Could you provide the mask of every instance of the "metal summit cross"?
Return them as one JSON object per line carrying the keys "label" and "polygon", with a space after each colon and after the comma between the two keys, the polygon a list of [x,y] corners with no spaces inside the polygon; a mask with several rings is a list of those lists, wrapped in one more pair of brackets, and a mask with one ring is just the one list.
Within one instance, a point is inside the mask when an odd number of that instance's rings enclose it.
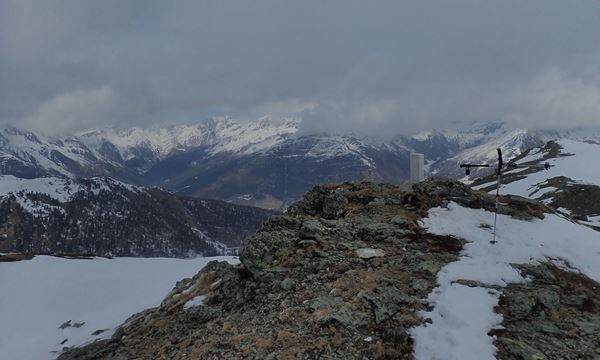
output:
{"label": "metal summit cross", "polygon": [[[499,205],[500,190],[502,178],[503,171],[514,168],[540,168],[548,170],[553,166],[546,162],[542,165],[529,165],[510,163],[505,166],[502,155],[502,151],[499,147],[497,150],[498,157],[498,161],[496,173],[497,178],[496,195],[494,218],[493,235],[493,239],[489,242],[492,244],[496,244],[497,220]],[[465,168],[465,172],[467,176],[471,174],[471,168],[493,167],[492,165],[486,164],[460,164],[460,168]]]}

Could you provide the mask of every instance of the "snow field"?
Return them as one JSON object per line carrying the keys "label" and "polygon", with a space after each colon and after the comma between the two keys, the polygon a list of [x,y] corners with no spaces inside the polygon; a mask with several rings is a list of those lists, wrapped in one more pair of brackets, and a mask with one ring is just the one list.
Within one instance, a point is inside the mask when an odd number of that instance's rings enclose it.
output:
{"label": "snow field", "polygon": [[510,283],[526,281],[511,264],[524,264],[550,261],[561,262],[595,280],[600,281],[600,234],[590,228],[577,224],[557,215],[547,214],[544,220],[522,221],[503,215],[498,215],[497,244],[490,244],[492,229],[484,225],[493,224],[493,213],[482,210],[465,208],[455,203],[450,203],[447,208],[430,209],[428,218],[423,219],[423,226],[431,233],[439,235],[449,235],[467,240],[458,260],[447,265],[437,275],[438,287],[433,290],[428,299],[433,308],[432,312],[423,312],[421,316],[433,322],[412,329],[411,333],[415,341],[415,358],[425,360],[442,360],[495,359],[495,349],[492,338],[487,335],[490,330],[501,323],[502,317],[494,312],[500,292],[483,287],[468,287],[455,282],[459,280],[470,280],[489,285],[505,286]]}
{"label": "snow field", "polygon": [[[98,339],[111,336],[116,328],[132,315],[145,309],[158,305],[180,279],[193,276],[210,261],[215,260],[237,263],[238,259],[231,257],[197,258],[193,259],[172,259],[162,258],[68,259],[45,256],[38,256],[31,260],[0,264],[0,358],[4,360],[43,360],[54,359],[63,347],[79,345]],[[68,326],[61,330],[60,326],[71,319],[71,324],[82,323],[81,327]],[[98,330],[105,330],[97,335],[91,335]]]}

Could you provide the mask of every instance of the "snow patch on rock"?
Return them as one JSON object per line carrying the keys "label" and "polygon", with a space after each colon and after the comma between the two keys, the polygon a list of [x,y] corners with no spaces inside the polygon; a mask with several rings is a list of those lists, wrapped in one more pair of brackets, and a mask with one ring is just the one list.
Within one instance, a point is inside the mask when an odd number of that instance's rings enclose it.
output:
{"label": "snow patch on rock", "polygon": [[[482,227],[481,224],[492,223],[494,214],[488,211],[465,208],[455,203],[450,203],[447,208],[430,209],[428,218],[423,219],[423,226],[431,233],[438,235],[449,235],[464,239],[468,242],[464,247],[459,260],[446,265],[437,275],[438,286],[427,299],[434,309],[421,315],[432,322],[411,330],[415,341],[415,358],[420,359],[462,359],[495,359],[495,350],[492,338],[487,335],[490,330],[501,322],[501,317],[493,312],[500,293],[487,287],[498,286],[527,281],[511,264],[533,264],[550,261],[561,261],[596,281],[600,281],[600,244],[598,232],[575,223],[558,215],[547,214],[544,220],[523,221],[504,215],[498,215],[497,244],[490,244],[492,227]],[[476,287],[467,287],[456,282],[469,281],[482,285]]]}

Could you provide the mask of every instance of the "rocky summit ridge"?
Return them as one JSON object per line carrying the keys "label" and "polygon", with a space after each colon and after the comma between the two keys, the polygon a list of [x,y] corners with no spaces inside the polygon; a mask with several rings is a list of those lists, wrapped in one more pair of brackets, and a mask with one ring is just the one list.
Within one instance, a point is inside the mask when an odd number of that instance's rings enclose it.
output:
{"label": "rocky summit ridge", "polygon": [[[111,338],[95,342],[81,348],[68,348],[59,356],[59,360],[108,359],[413,359],[413,343],[409,330],[424,323],[420,313],[429,309],[427,297],[436,285],[437,274],[443,266],[457,259],[464,243],[461,239],[428,233],[419,222],[431,208],[454,202],[469,208],[494,209],[494,197],[482,191],[474,191],[459,183],[445,180],[434,180],[412,185],[396,186],[363,182],[318,186],[306,194],[303,200],[291,206],[286,214],[271,217],[260,231],[245,241],[238,266],[213,261],[192,278],[181,280],[159,306],[134,315],[121,326]],[[600,348],[597,335],[600,324],[600,299],[594,289],[598,284],[576,273],[567,273],[549,265],[531,266],[521,269],[536,281],[507,288],[498,309],[509,321],[504,328],[494,330],[499,354],[504,359],[529,359],[540,352],[557,355],[549,358],[580,359]],[[517,197],[503,197],[500,212],[521,219],[542,218],[553,210],[536,202]],[[568,314],[571,336],[566,338],[560,329],[561,314]],[[569,347],[585,349],[574,358],[569,355]]]}

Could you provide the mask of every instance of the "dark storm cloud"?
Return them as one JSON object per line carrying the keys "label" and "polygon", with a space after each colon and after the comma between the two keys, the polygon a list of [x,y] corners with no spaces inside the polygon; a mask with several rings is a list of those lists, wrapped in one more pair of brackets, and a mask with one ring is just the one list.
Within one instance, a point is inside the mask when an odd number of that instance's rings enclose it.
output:
{"label": "dark storm cloud", "polygon": [[217,114],[249,119],[267,114],[304,116],[306,131],[344,130],[374,135],[405,132],[476,121],[503,120],[518,126],[549,127],[600,124],[600,49],[597,38],[600,33],[600,3],[596,1],[520,0],[485,1],[475,0],[356,1],[352,0],[254,1],[54,1],[0,0],[0,121],[51,132],[70,131],[112,124],[163,124],[198,121]]}

